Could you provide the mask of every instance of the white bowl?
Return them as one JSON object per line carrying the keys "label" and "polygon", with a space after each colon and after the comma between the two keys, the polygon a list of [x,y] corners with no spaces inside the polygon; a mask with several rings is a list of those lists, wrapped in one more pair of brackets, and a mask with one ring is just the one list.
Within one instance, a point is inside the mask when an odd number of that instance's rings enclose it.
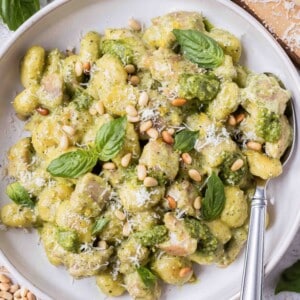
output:
{"label": "white bowl", "polygon": [[[300,84],[298,75],[294,66],[281,48],[267,31],[253,18],[229,0],[163,0],[142,1],[138,0],[91,0],[86,1],[76,0],[57,0],[39,12],[18,30],[10,42],[0,54],[0,113],[1,167],[4,174],[6,150],[21,137],[22,124],[14,119],[11,102],[18,91],[22,89],[19,82],[19,61],[28,47],[34,44],[39,44],[48,49],[57,47],[62,50],[70,46],[77,46],[81,35],[90,30],[103,31],[107,27],[125,27],[131,15],[149,25],[150,18],[177,10],[200,11],[215,25],[229,30],[242,40],[244,51],[241,61],[256,72],[272,72],[278,75],[293,95],[296,112],[300,113]],[[94,299],[104,299],[107,298],[98,291],[93,279],[73,281],[63,268],[56,268],[49,263],[35,233],[25,233],[21,230],[0,231],[1,258],[17,280],[29,287],[40,299],[61,299],[65,300]],[[268,192],[269,197],[275,199],[275,205],[271,205],[271,212],[274,219],[273,226],[267,231],[265,256],[267,274],[276,265],[292,240],[299,226],[300,212],[299,190],[297,180],[300,176],[300,152],[296,151],[291,160],[284,170],[284,175],[272,182]],[[243,255],[240,255],[237,261],[225,269],[219,269],[213,266],[200,268],[198,283],[179,287],[167,287],[161,299],[212,299],[229,299],[237,296],[240,288],[243,260]],[[4,192],[6,180],[1,180],[1,205],[9,201]],[[127,295],[120,299],[129,299]]]}

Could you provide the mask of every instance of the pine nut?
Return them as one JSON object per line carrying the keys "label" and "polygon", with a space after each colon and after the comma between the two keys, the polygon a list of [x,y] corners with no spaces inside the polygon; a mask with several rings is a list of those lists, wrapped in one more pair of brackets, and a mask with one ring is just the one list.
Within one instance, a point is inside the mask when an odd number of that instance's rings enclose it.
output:
{"label": "pine nut", "polygon": [[116,166],[113,162],[106,162],[108,163],[104,163],[102,166],[103,169],[108,170],[113,170],[117,167]]}
{"label": "pine nut", "polygon": [[140,125],[140,130],[141,134],[143,132],[145,132],[153,126],[153,124],[151,120],[147,120],[149,121],[142,122]]}
{"label": "pine nut", "polygon": [[230,126],[236,126],[237,122],[235,117],[233,115],[229,115],[228,120],[227,121]]}
{"label": "pine nut", "polygon": [[117,218],[122,221],[126,219],[126,215],[122,212],[120,210],[116,210],[114,213]]}
{"label": "pine nut", "polygon": [[157,139],[159,134],[157,130],[155,128],[151,128],[146,131],[146,132],[149,137],[155,140]]}
{"label": "pine nut", "polygon": [[183,153],[182,156],[181,156],[184,163],[190,165],[192,162],[192,158],[189,153]]}
{"label": "pine nut", "polygon": [[81,62],[77,61],[75,64],[75,74],[78,78],[79,77],[83,74],[83,67]]}
{"label": "pine nut", "polygon": [[90,107],[89,110],[90,115],[95,116],[97,114],[97,110],[93,107]]}
{"label": "pine nut", "polygon": [[36,110],[39,114],[43,116],[47,116],[49,114],[49,110],[45,108],[39,107],[37,108],[36,109]]}
{"label": "pine nut", "polygon": [[36,300],[36,299],[35,295],[30,292],[28,292],[27,297],[28,300]]}
{"label": "pine nut", "polygon": [[129,64],[124,67],[125,71],[129,74],[131,74],[135,73],[136,69],[134,65],[133,64]]}
{"label": "pine nut", "polygon": [[121,164],[123,167],[127,167],[130,163],[132,157],[132,153],[127,153],[129,154],[124,155],[121,160]]}
{"label": "pine nut", "polygon": [[262,147],[262,146],[259,142],[249,141],[246,145],[248,149],[249,149],[257,151],[261,151]]}
{"label": "pine nut", "polygon": [[171,101],[171,103],[172,105],[178,107],[182,106],[186,104],[187,100],[183,98],[177,98]]}
{"label": "pine nut", "polygon": [[100,100],[96,103],[95,108],[99,115],[103,115],[105,113],[105,109],[102,101]]}
{"label": "pine nut", "polygon": [[134,86],[137,86],[140,82],[140,78],[138,76],[134,75],[129,78],[130,83]]}
{"label": "pine nut", "polygon": [[19,289],[19,285],[15,284],[13,285],[11,285],[9,291],[9,292],[13,294]]}
{"label": "pine nut", "polygon": [[127,119],[130,123],[136,123],[140,121],[140,117],[138,116],[129,116],[128,114]]}
{"label": "pine nut", "polygon": [[147,174],[147,171],[145,166],[143,165],[138,165],[137,168],[137,175],[138,179],[142,181],[146,178]]}
{"label": "pine nut", "polygon": [[21,289],[18,289],[14,294],[14,298],[21,298]]}
{"label": "pine nut", "polygon": [[185,267],[181,269],[179,273],[179,277],[184,278],[182,277],[186,277],[192,273],[194,271],[189,267]]}
{"label": "pine nut", "polygon": [[129,223],[127,221],[123,227],[123,228],[122,232],[124,236],[129,236],[131,232],[131,227]]}
{"label": "pine nut", "polygon": [[98,247],[102,250],[104,250],[108,248],[107,242],[103,240],[102,240],[98,242]]}
{"label": "pine nut", "polygon": [[67,150],[69,146],[69,140],[66,134],[62,134],[59,144],[59,148],[62,150]]}
{"label": "pine nut", "polygon": [[27,294],[29,292],[27,288],[23,287],[21,287],[20,292],[21,297],[25,297]]}
{"label": "pine nut", "polygon": [[175,131],[175,129],[174,128],[171,128],[167,129],[167,131],[170,135],[174,135]]}
{"label": "pine nut", "polygon": [[142,27],[141,28],[141,23],[135,19],[131,18],[130,18],[128,22],[128,24],[130,28],[131,29],[135,31],[140,31]]}
{"label": "pine nut", "polygon": [[237,125],[238,124],[241,123],[245,118],[245,114],[243,113],[238,114],[235,118],[236,120]]}
{"label": "pine nut", "polygon": [[74,136],[75,132],[75,129],[71,126],[65,125],[61,127],[63,128],[62,129],[63,131],[71,136]]}
{"label": "pine nut", "polygon": [[2,298],[6,300],[11,300],[13,299],[13,295],[10,293],[6,291],[0,291],[0,298]]}
{"label": "pine nut", "polygon": [[163,131],[162,133],[162,137],[164,141],[168,144],[172,144],[174,143],[174,139],[173,138],[167,131]]}
{"label": "pine nut", "polygon": [[9,290],[11,285],[8,283],[0,283],[0,290],[4,291],[8,291]]}
{"label": "pine nut", "polygon": [[147,92],[143,91],[143,93],[142,91],[139,97],[139,100],[138,101],[139,105],[143,107],[147,105],[149,100],[149,96],[148,96]]}
{"label": "pine nut", "polygon": [[155,178],[151,177],[146,177],[143,182],[144,186],[147,187],[154,187],[158,185],[158,181]]}
{"label": "pine nut", "polygon": [[3,283],[11,283],[11,279],[9,277],[4,274],[0,274],[0,282]]}
{"label": "pine nut", "polygon": [[244,165],[244,161],[242,159],[238,159],[232,164],[231,169],[231,171],[235,172],[236,171],[240,169]]}
{"label": "pine nut", "polygon": [[197,210],[199,210],[201,207],[201,197],[199,196],[197,197],[196,197],[193,203],[193,207]]}
{"label": "pine nut", "polygon": [[176,209],[177,205],[177,204],[176,200],[172,197],[168,195],[167,198],[168,204],[170,209]]}
{"label": "pine nut", "polygon": [[134,117],[138,115],[138,113],[136,109],[133,105],[128,105],[125,109],[126,112],[128,116],[130,116]]}
{"label": "pine nut", "polygon": [[189,177],[193,180],[197,182],[200,182],[202,179],[202,177],[198,171],[194,169],[190,169],[188,172]]}
{"label": "pine nut", "polygon": [[85,74],[89,74],[91,69],[91,66],[90,62],[84,62],[83,65],[83,70]]}

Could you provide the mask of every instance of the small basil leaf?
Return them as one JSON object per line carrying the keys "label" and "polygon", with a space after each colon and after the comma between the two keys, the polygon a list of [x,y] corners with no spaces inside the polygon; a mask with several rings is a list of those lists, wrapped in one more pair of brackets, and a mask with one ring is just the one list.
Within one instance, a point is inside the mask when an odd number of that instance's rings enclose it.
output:
{"label": "small basil leaf", "polygon": [[225,197],[224,186],[220,178],[213,172],[209,178],[208,181],[205,196],[202,202],[202,215],[205,220],[213,220],[220,216],[224,208],[225,202]]}
{"label": "small basil leaf", "polygon": [[109,221],[110,220],[104,217],[101,217],[97,219],[93,226],[92,231],[92,235],[95,235],[101,232],[108,223]]}
{"label": "small basil leaf", "polygon": [[36,12],[40,9],[40,5],[39,0],[3,0],[1,1],[0,2],[0,15],[5,23],[6,23],[10,30],[15,30]]}
{"label": "small basil leaf", "polygon": [[275,294],[277,294],[283,291],[288,291],[300,293],[300,260],[299,260],[291,266],[284,270],[282,274],[281,275],[280,279],[276,286],[275,290]]}
{"label": "small basil leaf", "polygon": [[194,147],[197,140],[199,134],[198,131],[192,131],[185,129],[176,134],[175,138],[175,142],[174,147],[175,149],[180,151],[185,152],[191,151]]}
{"label": "small basil leaf", "polygon": [[95,143],[97,152],[98,150],[99,159],[103,161],[107,161],[113,158],[118,154],[122,147],[124,142],[125,137],[127,120],[126,117],[121,117],[111,121],[105,124],[101,127],[97,133]]}
{"label": "small basil leaf", "polygon": [[199,31],[193,30],[186,30],[174,29],[173,33],[175,36],[177,41],[181,47],[181,51],[186,58],[202,67],[207,68],[213,68],[217,67],[221,65],[224,59],[224,53],[222,49],[215,40],[204,34]]}
{"label": "small basil leaf", "polygon": [[70,252],[78,252],[79,246],[79,241],[78,234],[74,231],[67,230],[59,228],[56,236],[58,244],[64,248],[66,250]]}
{"label": "small basil leaf", "polygon": [[20,183],[16,182],[9,184],[6,189],[6,193],[11,200],[17,204],[23,206],[27,207],[32,208],[35,206],[35,202],[32,199],[27,191]]}
{"label": "small basil leaf", "polygon": [[138,269],[137,267],[137,271],[140,277],[144,284],[147,288],[152,288],[155,284],[157,279],[155,275],[147,268],[143,267],[139,267]]}
{"label": "small basil leaf", "polygon": [[78,150],[70,152],[65,153],[60,156],[52,161],[47,168],[47,171],[53,176],[61,177],[66,178],[76,178],[90,171],[96,164],[98,159],[96,153],[92,150],[78,149]]}

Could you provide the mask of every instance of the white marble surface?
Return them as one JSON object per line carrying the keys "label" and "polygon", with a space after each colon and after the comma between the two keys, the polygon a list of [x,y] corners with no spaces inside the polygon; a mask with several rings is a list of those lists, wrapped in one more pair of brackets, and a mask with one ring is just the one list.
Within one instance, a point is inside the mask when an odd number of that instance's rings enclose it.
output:
{"label": "white marble surface", "polygon": [[[275,268],[267,278],[266,277],[264,288],[264,295],[263,299],[270,300],[300,300],[300,294],[283,292],[278,295],[274,296],[274,291],[276,283],[277,282],[281,272],[287,267],[294,263],[296,260],[300,259],[300,228],[294,240],[281,260]],[[8,30],[7,27],[3,25],[0,20],[0,48],[2,48],[12,35],[13,33]],[[45,0],[40,0],[43,7],[47,1]]]}

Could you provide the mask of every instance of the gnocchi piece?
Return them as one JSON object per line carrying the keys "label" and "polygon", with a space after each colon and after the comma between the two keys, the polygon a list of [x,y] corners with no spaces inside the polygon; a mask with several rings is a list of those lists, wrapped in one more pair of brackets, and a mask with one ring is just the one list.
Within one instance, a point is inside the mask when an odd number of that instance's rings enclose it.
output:
{"label": "gnocchi piece", "polygon": [[123,279],[121,275],[119,275],[115,278],[112,276],[110,272],[105,271],[96,276],[96,283],[97,285],[104,294],[108,296],[115,297],[119,296],[125,293],[126,290],[123,285],[124,285]]}
{"label": "gnocchi piece", "polygon": [[81,40],[80,45],[80,50],[79,54],[80,60],[84,63],[88,63],[92,64],[96,62],[99,59],[100,55],[100,46],[101,38],[100,36],[97,32],[91,31],[87,33],[86,33]]}
{"label": "gnocchi piece", "polygon": [[13,102],[14,110],[15,108],[16,113],[23,117],[28,117],[33,114],[35,110],[39,105],[39,99],[37,96],[38,87],[36,85],[32,85],[25,89],[20,93],[17,95]]}

